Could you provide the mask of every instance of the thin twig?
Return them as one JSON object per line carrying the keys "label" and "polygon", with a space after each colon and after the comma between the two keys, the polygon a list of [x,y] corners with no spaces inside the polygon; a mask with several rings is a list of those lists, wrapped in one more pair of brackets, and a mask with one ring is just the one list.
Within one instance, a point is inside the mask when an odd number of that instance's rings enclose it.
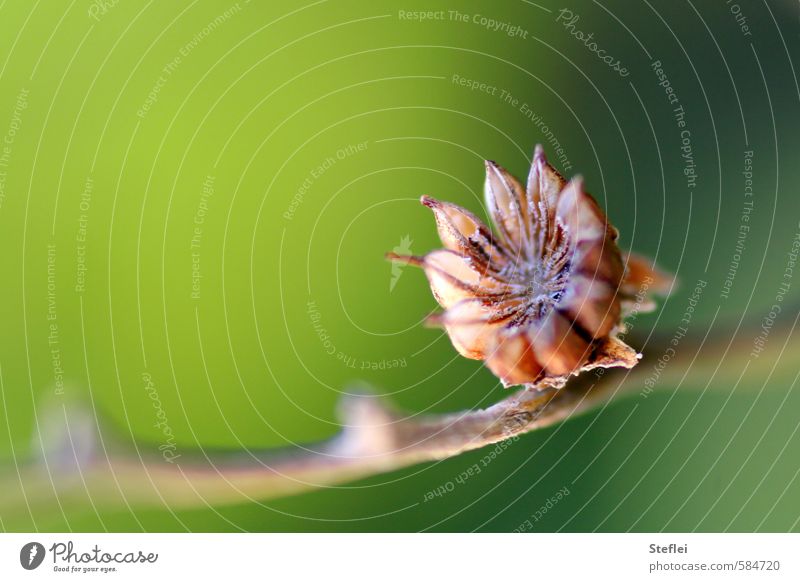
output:
{"label": "thin twig", "polygon": [[[564,389],[543,391],[519,390],[486,409],[427,416],[401,414],[374,396],[353,394],[345,397],[340,406],[342,432],[331,439],[312,445],[263,450],[184,454],[172,464],[160,456],[142,457],[129,447],[109,447],[106,430],[103,435],[105,446],[98,448],[99,441],[94,443],[94,452],[89,456],[76,441],[86,442],[87,427],[69,425],[76,416],[86,422],[87,415],[61,414],[67,419],[61,432],[50,438],[57,446],[45,444],[44,462],[17,468],[1,482],[5,500],[0,505],[0,516],[5,520],[12,514],[27,511],[28,500],[38,507],[83,499],[96,505],[127,506],[165,505],[173,509],[266,500],[335,485],[429,461],[445,459],[555,424],[601,404],[613,395],[640,390],[653,365],[646,360],[632,370],[605,375],[601,381],[591,371],[571,381]],[[686,371],[687,360],[696,354],[689,342],[680,350],[683,354],[661,373],[659,386],[674,386]],[[716,366],[710,373],[717,383],[725,384],[736,380],[725,373],[735,367]],[[748,341],[733,347],[734,355],[750,348]],[[714,354],[714,346],[704,345],[704,355]],[[650,345],[657,358],[659,341]],[[778,354],[763,353],[768,362]],[[776,336],[771,351],[781,345]],[[705,376],[702,364],[695,375]],[[51,479],[56,485],[55,497]]]}
{"label": "thin twig", "polygon": [[[577,380],[569,389],[541,391],[522,390],[483,410],[424,416],[408,416],[395,411],[378,398],[363,393],[345,396],[340,405],[342,432],[333,438],[318,444],[253,452],[232,451],[183,455],[172,464],[158,456],[138,457],[129,449],[108,454],[94,453],[88,461],[75,462],[73,450],[62,446],[57,454],[45,454],[61,500],[87,498],[100,505],[127,503],[138,507],[164,504],[174,509],[269,499],[342,483],[429,461],[445,459],[557,423],[572,415],[596,405],[598,400],[609,396],[600,385],[590,390]],[[49,481],[43,462],[22,472],[29,477],[38,472],[38,479],[25,479],[28,483],[38,481],[34,497],[45,495]],[[73,459],[63,459],[65,450]]]}

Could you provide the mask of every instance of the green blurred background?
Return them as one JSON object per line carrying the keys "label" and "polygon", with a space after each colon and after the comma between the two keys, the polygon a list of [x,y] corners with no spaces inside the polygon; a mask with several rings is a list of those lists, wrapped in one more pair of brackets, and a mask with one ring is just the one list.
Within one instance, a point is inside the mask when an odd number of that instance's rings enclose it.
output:
{"label": "green blurred background", "polygon": [[[427,503],[424,494],[448,483],[483,457],[482,451],[285,499],[195,510],[97,507],[85,503],[0,513],[4,530],[223,531],[512,531],[529,518],[534,531],[797,530],[800,511],[797,362],[791,331],[798,314],[800,281],[784,276],[800,218],[800,155],[799,13],[797,2],[525,2],[112,2],[35,3],[12,0],[0,3],[0,188],[2,293],[0,452],[5,483],[14,483],[17,464],[28,458],[42,407],[70,398],[92,403],[117,436],[152,452],[162,443],[145,380],[155,385],[179,452],[200,448],[256,449],[319,440],[337,432],[335,404],[342,392],[363,381],[408,412],[440,412],[487,406],[506,394],[492,375],[475,362],[458,357],[445,335],[421,324],[436,306],[422,273],[408,268],[395,277],[383,254],[397,247],[418,254],[439,246],[431,215],[416,200],[425,193],[461,204],[482,215],[483,159],[493,159],[524,178],[535,143],[542,143],[554,164],[569,176],[580,172],[621,233],[621,242],[678,274],[682,287],[654,313],[637,318],[631,339],[650,369],[661,354],[647,352],[648,334],[675,334],[697,280],[706,281],[684,345],[706,338],[705,348],[690,354],[646,397],[635,392],[598,411],[521,438],[476,476]],[[790,284],[767,342],[780,357],[750,357],[754,341],[784,282]],[[696,181],[686,179],[681,133],[688,130]],[[592,53],[592,40],[628,70],[624,77]],[[671,105],[652,64],[659,60],[679,103]],[[752,151],[753,197],[745,197],[745,151]],[[569,493],[536,521],[530,517],[565,486]],[[411,15],[416,11],[441,11],[423,22]],[[684,108],[686,127],[679,127],[673,109]]]}

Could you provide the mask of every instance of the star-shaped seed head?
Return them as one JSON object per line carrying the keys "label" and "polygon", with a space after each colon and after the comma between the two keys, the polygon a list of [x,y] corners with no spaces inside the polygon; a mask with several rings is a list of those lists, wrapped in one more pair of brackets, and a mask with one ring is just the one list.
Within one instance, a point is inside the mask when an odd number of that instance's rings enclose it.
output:
{"label": "star-shaped seed head", "polygon": [[494,233],[471,212],[454,204],[423,196],[421,202],[434,212],[438,233],[445,248],[420,257],[389,254],[390,259],[423,267],[434,296],[444,310],[430,321],[445,328],[455,348],[465,357],[482,360],[505,386],[522,385],[532,388],[561,387],[570,376],[595,367],[633,367],[641,356],[617,337],[624,318],[636,300],[637,311],[654,308],[652,301],[642,306],[640,297],[648,292],[666,293],[672,286],[672,279],[656,270],[649,261],[629,253],[624,258],[617,244],[618,233],[594,199],[584,189],[582,178],[576,177],[568,182],[547,162],[541,146],[537,146],[525,188],[503,168],[491,161],[486,161],[485,202],[495,228]]}

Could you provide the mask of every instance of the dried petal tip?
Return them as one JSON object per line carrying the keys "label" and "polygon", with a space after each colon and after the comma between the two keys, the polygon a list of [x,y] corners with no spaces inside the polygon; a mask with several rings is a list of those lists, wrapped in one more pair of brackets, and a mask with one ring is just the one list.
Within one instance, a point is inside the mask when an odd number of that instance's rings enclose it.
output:
{"label": "dried petal tip", "polygon": [[420,200],[421,204],[430,208],[432,208],[436,206],[437,202],[434,198],[431,197],[426,195],[421,195]]}
{"label": "dried petal tip", "polygon": [[677,284],[675,277],[661,269],[650,259],[633,252],[628,252],[624,260],[626,269],[622,288],[628,293],[634,295],[645,293],[650,293],[665,297],[669,295]]}
{"label": "dried petal tip", "polygon": [[547,162],[542,146],[536,146],[526,188],[494,161],[486,160],[485,200],[496,234],[471,212],[453,204],[422,195],[420,203],[432,209],[444,248],[421,257],[386,254],[389,259],[423,267],[435,298],[445,311],[429,318],[428,325],[443,326],[460,355],[484,361],[505,387],[519,385],[537,389],[563,386],[571,376],[593,368],[633,367],[642,356],[616,337],[635,299],[638,311],[651,304],[649,293],[666,293],[675,282],[644,258],[631,254],[624,259],[616,243],[617,233],[596,201],[585,191],[582,177],[573,178],[569,183]]}

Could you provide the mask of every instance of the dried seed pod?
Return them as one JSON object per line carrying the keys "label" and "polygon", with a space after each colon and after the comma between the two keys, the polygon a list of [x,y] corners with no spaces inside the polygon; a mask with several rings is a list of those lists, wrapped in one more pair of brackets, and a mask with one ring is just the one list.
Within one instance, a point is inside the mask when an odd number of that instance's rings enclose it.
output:
{"label": "dried seed pod", "polygon": [[[388,258],[424,268],[434,295],[446,312],[431,319],[431,323],[444,326],[455,348],[465,357],[482,360],[506,386],[523,385],[530,388],[561,387],[570,376],[595,367],[633,367],[641,355],[616,337],[631,298],[641,290],[643,280],[652,282],[643,291],[667,293],[673,280],[637,255],[622,256],[616,242],[618,233],[595,200],[585,191],[581,177],[567,182],[547,161],[540,145],[536,147],[526,188],[495,162],[486,161],[485,200],[494,224],[496,235],[473,214],[459,206],[424,196],[420,201],[433,211],[444,248],[418,258],[390,254]],[[642,303],[639,296],[639,309],[655,307],[651,301]]]}

